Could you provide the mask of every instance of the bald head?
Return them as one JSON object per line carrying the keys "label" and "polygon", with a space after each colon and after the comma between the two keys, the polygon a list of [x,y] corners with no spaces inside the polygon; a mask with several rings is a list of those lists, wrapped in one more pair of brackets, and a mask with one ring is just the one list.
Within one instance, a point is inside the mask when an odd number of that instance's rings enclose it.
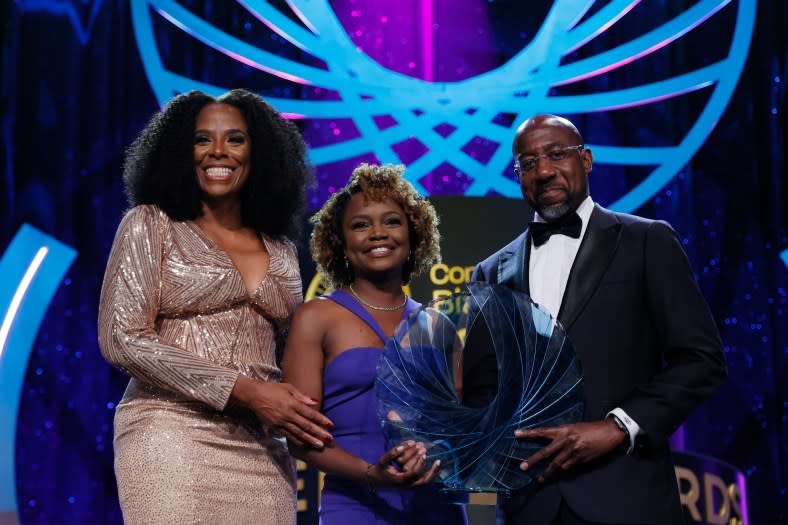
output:
{"label": "bald head", "polygon": [[517,155],[516,150],[516,146],[523,135],[535,129],[542,128],[546,128],[563,129],[572,134],[577,144],[584,144],[583,137],[573,123],[566,118],[550,114],[539,114],[526,120],[521,123],[516,132],[513,141],[512,148],[515,158]]}
{"label": "bald head", "polygon": [[541,114],[528,119],[519,126],[515,135],[512,147],[516,170],[523,195],[535,211],[544,219],[548,221],[555,220],[577,209],[588,195],[588,175],[592,168],[593,158],[591,151],[583,145],[583,138],[577,129],[569,120],[555,115]]}

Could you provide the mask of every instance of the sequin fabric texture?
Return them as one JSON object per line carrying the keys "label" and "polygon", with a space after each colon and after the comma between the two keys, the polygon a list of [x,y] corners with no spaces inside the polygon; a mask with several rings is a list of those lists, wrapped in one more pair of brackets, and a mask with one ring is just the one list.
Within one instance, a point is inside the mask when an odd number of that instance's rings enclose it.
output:
{"label": "sequin fabric texture", "polygon": [[99,306],[99,344],[106,360],[132,377],[115,414],[115,471],[125,524],[220,523],[294,524],[296,520],[295,466],[282,440],[275,436],[250,413],[228,403],[238,374],[265,381],[281,380],[275,357],[277,335],[303,296],[295,248],[288,241],[262,236],[270,258],[268,274],[251,294],[230,258],[192,221],[175,222],[155,206],[143,205],[132,209],[121,221],[109,258]]}

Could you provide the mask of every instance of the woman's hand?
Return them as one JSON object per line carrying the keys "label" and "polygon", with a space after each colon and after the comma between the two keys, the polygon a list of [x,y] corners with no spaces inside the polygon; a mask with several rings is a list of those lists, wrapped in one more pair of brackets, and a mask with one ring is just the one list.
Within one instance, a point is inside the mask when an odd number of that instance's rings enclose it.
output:
{"label": "woman's hand", "polygon": [[231,396],[254,412],[263,423],[276,430],[299,447],[323,449],[326,442],[331,442],[334,438],[324,428],[333,428],[333,423],[317,410],[318,403],[302,393],[291,385],[284,383],[275,383],[255,380],[239,375]]}
{"label": "woman's hand", "polygon": [[[378,462],[369,466],[367,470],[367,481],[371,486],[409,488],[421,486],[432,482],[437,475],[440,465],[440,460],[434,461],[430,468],[425,473],[426,461],[426,449],[423,444],[412,441],[407,441],[389,450],[379,458]],[[397,463],[400,468],[396,468],[392,463]]]}

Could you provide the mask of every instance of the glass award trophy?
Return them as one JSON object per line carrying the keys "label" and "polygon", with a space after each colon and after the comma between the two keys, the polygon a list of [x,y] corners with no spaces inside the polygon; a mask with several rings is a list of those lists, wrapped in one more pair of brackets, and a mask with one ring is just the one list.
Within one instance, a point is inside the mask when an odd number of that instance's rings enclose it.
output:
{"label": "glass award trophy", "polygon": [[[547,465],[547,460],[533,465],[525,472],[519,465],[546,443],[515,438],[514,429],[553,426],[580,421],[583,413],[582,369],[573,347],[562,326],[523,293],[489,283],[469,283],[464,291],[435,300],[416,311],[398,327],[394,337],[389,340],[378,363],[376,383],[378,411],[390,447],[409,439],[425,443],[428,451],[428,465],[440,458],[441,463],[437,481],[445,491],[507,493],[526,485],[538,477]],[[474,378],[488,375],[494,388],[497,369],[497,386],[478,403]]]}

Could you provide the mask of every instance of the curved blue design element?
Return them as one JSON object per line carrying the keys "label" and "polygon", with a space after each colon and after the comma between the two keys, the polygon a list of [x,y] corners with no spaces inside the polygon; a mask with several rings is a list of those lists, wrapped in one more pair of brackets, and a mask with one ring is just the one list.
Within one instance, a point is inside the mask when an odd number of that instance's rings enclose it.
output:
{"label": "curved blue design element", "polygon": [[84,46],[90,38],[97,16],[103,5],[103,0],[94,0],[90,6],[90,11],[86,21],[80,16],[79,9],[72,0],[27,0],[23,2],[18,2],[18,8],[24,12],[46,12],[54,15],[65,16],[68,20],[81,44]]}
{"label": "curved blue design element", "polygon": [[[267,97],[268,101],[285,114],[295,118],[351,118],[362,136],[312,149],[312,160],[319,165],[372,153],[381,162],[401,162],[392,146],[414,135],[429,151],[408,165],[406,176],[422,193],[429,194],[418,181],[446,161],[473,179],[464,195],[481,196],[493,191],[508,197],[521,197],[518,183],[504,175],[512,165],[509,145],[514,130],[493,121],[499,113],[512,114],[514,124],[538,112],[578,114],[617,110],[654,103],[708,87],[712,91],[700,116],[679,143],[665,147],[590,146],[599,163],[622,166],[654,166],[654,170],[609,207],[626,213],[639,208],[676,175],[708,137],[729,102],[745,62],[753,30],[756,8],[756,0],[701,0],[653,30],[630,41],[587,58],[564,64],[561,60],[617,23],[641,0],[613,0],[585,20],[580,21],[596,0],[556,0],[534,39],[508,62],[489,72],[458,82],[427,82],[388,70],[357,48],[342,27],[327,0],[288,0],[288,5],[304,25],[295,22],[262,0],[236,0],[243,8],[283,38],[326,64],[325,69],[296,62],[267,52],[221,30],[172,0],[143,0],[131,2],[134,30],[146,73],[161,105],[175,94],[196,88],[216,95],[227,89],[179,75],[165,69],[156,44],[152,19],[153,12],[202,43],[239,62],[294,83],[319,86],[340,93],[341,100],[322,101]],[[670,45],[732,3],[737,3],[736,22],[727,56],[716,63],[665,79],[625,89],[569,96],[551,94],[551,88],[568,85],[615,70]],[[494,155],[484,163],[462,150],[477,136],[498,145]],[[380,131],[372,118],[377,115],[391,115],[397,124]],[[447,122],[457,129],[445,137],[433,128]]]}
{"label": "curved blue design element", "polygon": [[780,253],[780,255],[782,260],[787,269],[788,267],[788,249],[787,249]]}
{"label": "curved blue design element", "polygon": [[0,261],[0,273],[3,277],[0,283],[0,419],[3,423],[0,427],[0,523],[17,523],[14,457],[14,445],[19,402],[27,364],[39,326],[54,294],[76,255],[76,251],[53,238],[28,225],[22,225]]}

